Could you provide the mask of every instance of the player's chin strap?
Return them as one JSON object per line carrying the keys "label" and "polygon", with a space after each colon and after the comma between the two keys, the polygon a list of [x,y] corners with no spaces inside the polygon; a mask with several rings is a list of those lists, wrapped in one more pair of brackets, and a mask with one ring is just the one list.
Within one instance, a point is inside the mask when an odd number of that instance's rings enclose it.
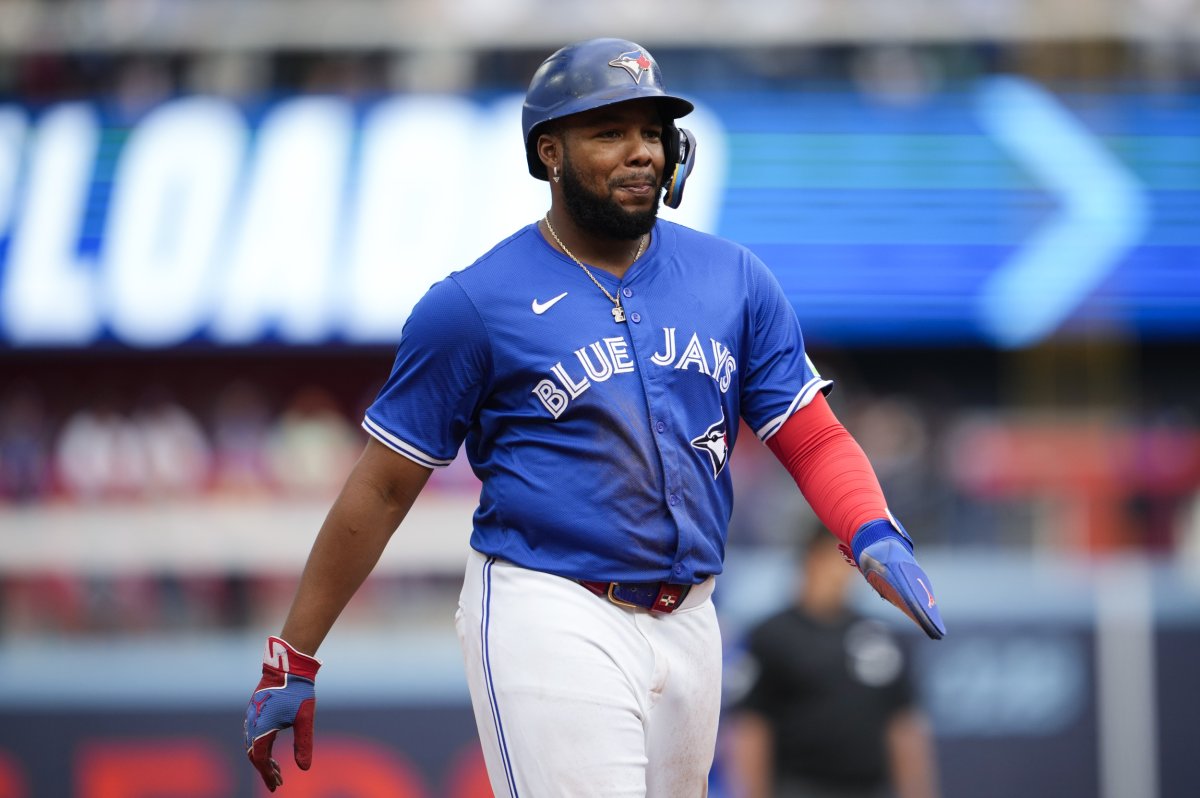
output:
{"label": "player's chin strap", "polygon": [[668,174],[664,184],[665,192],[664,203],[671,208],[678,208],[682,200],[685,183],[693,168],[696,148],[696,139],[690,131],[680,128],[675,128],[674,142],[670,142],[667,153],[668,158],[667,165]]}

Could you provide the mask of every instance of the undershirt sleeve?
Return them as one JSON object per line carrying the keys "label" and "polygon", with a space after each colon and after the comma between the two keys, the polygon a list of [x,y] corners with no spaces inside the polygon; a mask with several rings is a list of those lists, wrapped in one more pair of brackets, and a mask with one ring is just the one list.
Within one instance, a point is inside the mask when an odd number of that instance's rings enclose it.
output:
{"label": "undershirt sleeve", "polygon": [[885,497],[875,472],[862,448],[836,417],[822,393],[818,391],[808,403],[789,417],[776,434],[766,441],[767,446],[792,476],[807,501],[823,524],[849,547],[856,531],[866,522],[889,517]]}

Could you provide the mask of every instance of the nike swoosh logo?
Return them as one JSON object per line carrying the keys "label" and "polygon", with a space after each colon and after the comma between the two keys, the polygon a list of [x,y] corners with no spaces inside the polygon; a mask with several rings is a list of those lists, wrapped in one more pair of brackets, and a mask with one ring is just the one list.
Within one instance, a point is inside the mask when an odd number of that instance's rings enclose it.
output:
{"label": "nike swoosh logo", "polygon": [[930,608],[934,607],[936,603],[934,598],[928,588],[920,578],[917,578],[916,582],[917,581],[922,587],[926,593],[928,600],[928,607]]}
{"label": "nike swoosh logo", "polygon": [[554,305],[566,296],[568,292],[563,293],[544,302],[545,303],[541,303],[535,298],[530,305],[534,313],[538,315],[542,315]]}

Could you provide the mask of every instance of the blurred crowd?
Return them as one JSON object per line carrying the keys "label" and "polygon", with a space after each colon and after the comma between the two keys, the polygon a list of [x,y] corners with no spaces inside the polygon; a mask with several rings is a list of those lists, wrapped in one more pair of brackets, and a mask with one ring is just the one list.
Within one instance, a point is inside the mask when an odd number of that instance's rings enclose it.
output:
{"label": "blurred crowd", "polygon": [[[397,92],[522,91],[550,47],[530,44],[523,47],[463,48],[249,49],[91,51],[67,48],[0,57],[0,102],[10,100],[34,106],[77,99],[102,99],[116,115],[131,119],[164,100],[183,94],[214,95],[253,105],[281,94],[335,94],[347,98],[370,99]],[[681,91],[741,91],[817,85],[827,80],[854,87],[861,95],[887,105],[915,103],[945,88],[997,73],[1019,73],[1046,83],[1079,86],[1093,82],[1108,85],[1134,81],[1160,92],[1188,91],[1200,74],[1198,49],[1168,37],[1123,42],[1054,40],[998,43],[989,41],[924,42],[886,41],[853,44],[698,47],[646,41],[672,76],[672,87]]]}
{"label": "blurred crowd", "polygon": [[[1186,405],[1157,406],[1137,418],[1110,410],[1026,411],[913,390],[878,392],[836,372],[832,406],[871,457],[894,511],[925,546],[988,547],[1094,552],[1133,548],[1167,556],[1200,535],[1200,424]],[[349,401],[316,378],[281,392],[270,382],[240,376],[184,403],[167,384],[150,382],[136,393],[84,391],[53,412],[35,382],[8,383],[0,391],[0,551],[7,536],[20,535],[23,513],[66,507],[132,511],[151,504],[163,512],[185,512],[197,502],[327,500],[336,493],[367,438],[357,425],[374,389],[352,389]],[[70,633],[108,629],[235,628],[275,610],[288,598],[295,582],[269,574],[169,572],[110,574],[0,572],[0,631],[37,630]],[[795,528],[814,522],[805,502],[768,450],[744,427],[731,464],[737,498],[731,529],[731,546],[787,546]],[[363,613],[385,612],[399,590],[423,589],[453,575],[415,574],[381,579],[359,604]],[[430,489],[473,503],[479,486],[462,456],[433,479]]]}
{"label": "blurred crowd", "polygon": [[[1180,403],[1146,408],[1136,414],[1115,408],[1018,408],[903,390],[875,393],[851,379],[839,381],[830,401],[872,460],[896,512],[929,540],[964,545],[1037,546],[1035,516],[1047,514],[1046,501],[1052,497],[1063,507],[1058,537],[1069,545],[1100,549],[1128,546],[1167,551],[1178,545],[1186,527],[1185,510],[1200,485],[1200,428],[1191,408]],[[348,400],[317,379],[281,388],[247,377],[236,377],[207,393],[181,400],[167,383],[151,381],[133,391],[99,388],[71,397],[54,413],[36,382],[18,381],[0,388],[0,510],[24,505],[165,502],[182,499],[333,497],[367,440],[358,423],[373,396],[373,385]],[[738,494],[735,539],[749,544],[775,542],[787,514],[803,511],[804,503],[766,449],[744,428],[734,458]],[[458,491],[471,500],[479,488],[462,456],[431,483],[432,490]]]}
{"label": "blurred crowd", "polygon": [[[318,380],[297,380],[294,387],[279,387],[269,380],[236,377],[209,393],[190,395],[186,404],[167,383],[150,381],[136,389],[100,388],[64,399],[67,405],[54,411],[45,390],[29,379],[0,387],[0,509],[22,505],[160,502],[184,499],[264,498],[286,500],[289,496],[332,500],[367,440],[360,427],[364,411],[374,396],[374,380],[349,400]],[[431,489],[476,492],[479,484],[462,457],[430,481]]]}
{"label": "blurred crowd", "polygon": [[[910,394],[892,393],[830,399],[842,420],[870,457],[894,513],[924,544],[1090,554],[1132,549],[1167,556],[1200,537],[1200,426],[1192,413],[1179,407],[1158,408],[1148,417],[1136,418],[1108,409],[1085,411],[1026,410],[988,406],[949,407],[926,403]],[[732,533],[732,541],[784,545],[797,523],[812,522],[811,511],[764,447],[741,443],[734,455],[735,479],[740,482]]]}
{"label": "blurred crowd", "polygon": [[328,494],[339,486],[362,444],[352,425],[331,394],[317,385],[301,387],[277,412],[270,408],[262,391],[251,381],[236,381],[222,388],[214,398],[212,415],[202,420],[179,403],[165,386],[149,386],[134,402],[123,405],[115,395],[98,395],[79,405],[55,426],[48,417],[41,396],[33,385],[11,387],[0,399],[0,496],[6,503],[44,502],[62,499],[81,502],[130,499],[152,500],[202,494]]}
{"label": "blurred crowd", "polygon": [[[167,515],[192,512],[200,503],[252,503],[282,507],[292,501],[331,502],[366,441],[359,425],[362,411],[374,394],[371,385],[349,401],[317,380],[284,390],[274,381],[235,377],[206,394],[183,401],[169,379],[131,391],[120,385],[51,397],[39,381],[22,379],[0,386],[0,633],[83,634],[114,631],[128,633],[240,628],[280,612],[294,590],[295,576],[163,568],[90,571],[73,566],[27,569],[2,568],[4,544],[26,534],[30,517],[63,509],[84,511],[68,516],[78,523],[90,512],[103,512],[107,518],[131,517],[149,507]],[[410,603],[442,580],[439,574],[417,574],[404,577],[380,576],[364,594],[359,615],[371,616],[398,598]],[[462,457],[430,482],[430,491],[456,491],[468,500],[478,484]],[[317,530],[293,530],[309,537]]]}

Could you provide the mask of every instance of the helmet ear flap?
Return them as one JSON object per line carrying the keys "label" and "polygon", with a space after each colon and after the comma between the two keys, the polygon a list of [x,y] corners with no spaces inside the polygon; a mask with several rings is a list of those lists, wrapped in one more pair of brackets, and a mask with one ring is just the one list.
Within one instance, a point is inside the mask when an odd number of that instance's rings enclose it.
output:
{"label": "helmet ear flap", "polygon": [[664,204],[672,208],[678,208],[681,203],[686,180],[694,166],[694,158],[696,147],[696,139],[690,131],[678,127],[672,122],[663,126],[663,142],[665,161],[663,184],[665,191]]}

